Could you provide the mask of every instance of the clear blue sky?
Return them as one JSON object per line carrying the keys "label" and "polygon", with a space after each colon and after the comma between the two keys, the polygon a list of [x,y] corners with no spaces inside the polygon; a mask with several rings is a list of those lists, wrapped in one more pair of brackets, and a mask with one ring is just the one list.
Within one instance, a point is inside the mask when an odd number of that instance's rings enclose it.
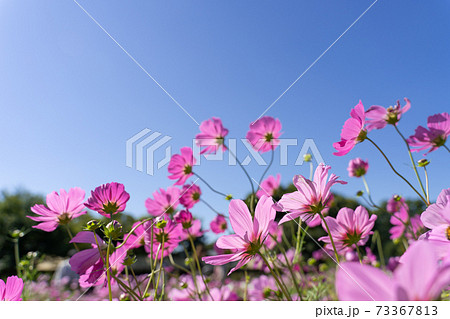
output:
{"label": "clear blue sky", "polygon": [[[124,183],[132,196],[127,209],[136,216],[145,216],[144,201],[155,189],[171,185],[166,168],[150,176],[125,166],[125,141],[145,127],[173,137],[171,143],[173,151],[190,144],[199,127],[71,0],[23,0],[18,1],[0,1],[0,147],[0,189],[14,190],[20,187],[42,194],[61,188],[79,186],[88,191],[102,183],[116,181]],[[89,13],[200,122],[213,116],[221,117],[231,137],[244,138],[249,126],[373,1],[158,1],[78,0]],[[360,180],[348,178],[346,169],[348,161],[354,157],[368,158],[371,166],[368,177],[375,200],[384,200],[396,192],[411,197],[412,193],[391,171],[369,143],[360,144],[347,156],[338,158],[332,155],[332,143],[338,140],[341,128],[352,107],[361,99],[366,107],[375,104],[387,106],[406,96],[412,100],[412,108],[404,117],[399,126],[406,135],[411,135],[418,124],[425,125],[427,116],[449,110],[450,88],[450,1],[395,1],[379,0],[267,114],[281,119],[285,138],[313,138],[327,163],[332,165],[334,172],[350,182],[347,186],[337,186],[334,191],[351,195],[361,188]],[[226,163],[204,162],[197,171],[219,189],[239,197],[249,191],[247,180],[238,167],[227,167]],[[397,164],[397,168],[415,182],[404,145],[390,126],[371,135]],[[449,155],[442,149],[430,155],[431,192],[434,199],[442,188],[449,186]],[[289,158],[291,165],[284,167],[274,166],[269,173],[281,172],[283,185],[289,183],[295,173],[308,174],[308,168],[293,166],[296,154],[295,150]],[[226,211],[227,203],[203,187],[206,201]],[[200,203],[193,211],[207,222],[215,215]],[[257,180],[264,168],[250,166],[250,174]],[[241,147],[239,157],[245,156]]]}

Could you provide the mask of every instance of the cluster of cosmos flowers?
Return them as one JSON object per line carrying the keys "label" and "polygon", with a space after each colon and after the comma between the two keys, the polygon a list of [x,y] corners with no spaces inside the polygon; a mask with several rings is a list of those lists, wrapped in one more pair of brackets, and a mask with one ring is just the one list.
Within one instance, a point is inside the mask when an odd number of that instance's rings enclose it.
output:
{"label": "cluster of cosmos flowers", "polygon": [[[336,156],[344,156],[360,143],[368,141],[378,150],[393,172],[415,192],[425,207],[421,214],[411,215],[407,201],[399,195],[392,196],[385,207],[378,206],[372,199],[365,177],[369,170],[369,161],[359,158],[351,159],[348,166],[348,176],[362,179],[366,191],[357,195],[365,202],[355,208],[343,207],[333,216],[328,215],[334,199],[332,188],[348,183],[332,173],[330,166],[320,163],[314,168],[310,157],[311,171],[310,176],[297,175],[293,177],[294,192],[282,194],[280,201],[273,200],[280,187],[281,174],[261,178],[261,183],[254,185],[243,165],[239,165],[249,180],[253,192],[245,199],[238,199],[213,187],[197,172],[196,159],[190,147],[183,147],[178,154],[173,155],[168,166],[169,179],[173,181],[173,186],[155,191],[144,203],[149,216],[135,223],[131,229],[125,231],[116,216],[124,211],[130,197],[123,184],[114,182],[96,187],[87,199],[83,190],[75,187],[67,191],[62,189],[47,196],[46,205],[35,205],[30,209],[35,215],[28,217],[39,223],[33,227],[49,233],[91,210],[100,215],[69,240],[78,251],[69,259],[71,269],[78,275],[78,288],[102,291],[100,295],[109,300],[310,300],[438,300],[443,298],[450,287],[450,188],[442,190],[434,203],[420,176],[427,173],[426,167],[431,162],[424,158],[415,163],[412,153],[426,151],[425,155],[438,150],[449,151],[445,144],[450,133],[450,117],[447,112],[428,117],[427,128],[419,126],[409,138],[403,136],[398,125],[412,105],[406,98],[404,107],[399,102],[390,107],[372,106],[366,110],[360,101],[350,112],[350,117],[344,124],[339,141],[333,144]],[[391,125],[406,145],[418,181],[411,182],[399,173],[386,155],[371,137],[370,131],[383,129]],[[265,116],[251,124],[246,139],[260,153],[274,152],[280,142],[281,124],[278,119]],[[227,130],[220,119],[214,117],[201,123],[196,142],[204,155],[230,151],[227,145]],[[384,260],[381,247],[375,252],[368,245],[369,239],[380,244],[380,235],[375,226],[378,217],[374,210],[390,215],[390,240],[403,244],[403,254]],[[15,276],[0,282],[0,300],[20,300],[24,282]],[[229,203],[228,213],[219,213],[204,200],[198,180]],[[190,212],[201,201],[206,202],[214,217],[209,225],[205,225]],[[148,273],[136,275],[132,269],[137,257],[133,251],[142,247],[147,255]],[[218,237],[211,250],[197,244],[197,240],[209,231]],[[318,246],[311,256],[304,255],[304,248],[307,241]],[[325,235],[315,240],[307,232],[317,227]],[[184,249],[185,263],[174,260],[175,254],[183,254]],[[319,285],[323,282],[331,283],[322,295]],[[83,244],[85,248],[80,250],[76,244]]]}

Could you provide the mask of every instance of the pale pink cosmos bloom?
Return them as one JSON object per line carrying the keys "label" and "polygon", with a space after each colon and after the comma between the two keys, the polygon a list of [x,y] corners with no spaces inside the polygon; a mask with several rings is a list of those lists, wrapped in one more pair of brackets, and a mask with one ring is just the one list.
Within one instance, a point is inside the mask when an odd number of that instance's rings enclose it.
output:
{"label": "pale pink cosmos bloom", "polygon": [[404,199],[398,195],[395,195],[389,199],[387,203],[386,210],[391,213],[394,213],[399,211],[401,207],[403,207],[408,208]]}
{"label": "pale pink cosmos bloom", "polygon": [[275,297],[275,293],[278,289],[274,278],[264,275],[260,275],[260,276],[253,278],[250,282],[248,286],[248,292],[249,300],[254,301],[261,301],[266,300],[270,297]]}
{"label": "pale pink cosmos bloom", "polygon": [[387,108],[380,106],[371,106],[366,112],[366,118],[367,128],[369,131],[373,129],[380,129],[384,128],[387,124],[396,125],[400,119],[402,115],[408,111],[411,107],[410,100],[406,98],[404,98],[406,105],[402,108],[398,100],[396,106],[391,106]]}
{"label": "pale pink cosmos bloom", "polygon": [[18,276],[11,276],[7,278],[6,285],[4,281],[0,279],[0,301],[22,301],[21,295],[22,293],[24,284],[22,279],[17,277]]}
{"label": "pale pink cosmos bloom", "polygon": [[221,287],[213,287],[210,291],[211,296],[208,294],[204,294],[202,300],[205,301],[238,301],[239,299],[238,295],[229,287],[227,286],[223,286]]}
{"label": "pale pink cosmos bloom", "polygon": [[193,155],[193,150],[189,147],[183,147],[180,151],[181,154],[176,154],[172,156],[168,166],[168,172],[173,175],[168,176],[169,179],[176,180],[175,185],[184,185],[187,179],[193,175],[193,165],[195,165],[196,161]]}
{"label": "pale pink cosmos bloom", "polygon": [[68,223],[73,219],[87,213],[83,211],[84,205],[85,192],[79,187],[71,188],[68,193],[63,189],[60,190],[60,194],[53,192],[47,195],[46,202],[47,206],[35,204],[31,209],[31,211],[40,216],[26,216],[31,219],[31,220],[41,222],[41,223],[32,227],[48,232],[54,231],[59,225],[64,225]]}
{"label": "pale pink cosmos bloom", "polygon": [[201,229],[201,224],[200,220],[194,220],[192,214],[187,210],[182,210],[177,213],[174,217],[174,221],[182,225],[182,231],[180,235],[180,236],[182,240],[187,240],[191,235],[191,238],[201,237],[204,233]]}
{"label": "pale pink cosmos bloom", "polygon": [[213,117],[210,119],[202,122],[199,127],[201,132],[196,135],[196,144],[201,147],[200,154],[209,153],[216,153],[218,149],[225,150],[224,139],[228,133],[228,129],[224,128],[222,122],[220,118]]}
{"label": "pale pink cosmos bloom", "polygon": [[333,185],[337,183],[344,184],[348,183],[337,179],[340,178],[332,173],[328,179],[328,171],[332,168],[321,163],[317,167],[312,181],[300,175],[296,175],[293,180],[293,184],[298,190],[292,193],[284,194],[278,204],[280,210],[285,212],[289,211],[280,221],[281,224],[299,217],[311,227],[319,225],[321,221],[321,219],[318,213],[319,211],[323,214],[327,212],[333,198],[332,194],[330,190]]}
{"label": "pale pink cosmos bloom", "polygon": [[224,233],[227,228],[227,222],[225,218],[222,214],[217,214],[215,218],[211,221],[210,226],[211,231],[217,234]]}
{"label": "pale pink cosmos bloom", "polygon": [[[168,218],[161,220],[155,224],[151,221],[144,223],[145,235],[145,241],[146,245],[153,250],[153,258],[158,259],[165,257],[172,253],[174,249],[178,246],[181,240],[182,230],[182,225],[175,222]],[[152,240],[152,227],[153,229],[153,243]],[[164,241],[164,247],[162,246]]]}
{"label": "pale pink cosmos bloom", "polygon": [[91,195],[85,204],[86,207],[93,210],[106,217],[116,214],[125,210],[127,201],[129,200],[130,196],[125,190],[124,185],[120,183],[113,182],[111,183],[104,184],[98,187],[93,191],[91,191]]}
{"label": "pale pink cosmos bloom", "polygon": [[179,200],[180,203],[187,209],[191,209],[194,205],[200,201],[200,197],[202,192],[199,186],[195,184],[192,184],[188,185],[184,185],[181,191],[181,196]]}
{"label": "pale pink cosmos bloom", "polygon": [[272,198],[264,195],[258,202],[255,211],[255,215],[253,220],[246,204],[241,200],[236,199],[231,201],[229,207],[229,216],[231,225],[236,234],[222,236],[217,240],[216,244],[219,249],[232,250],[230,254],[203,257],[202,260],[206,263],[214,265],[223,265],[230,262],[238,261],[237,265],[231,269],[228,275],[248,263],[256,255],[266,239],[269,232],[269,223],[275,219],[276,212],[273,207],[274,205]]}
{"label": "pale pink cosmos bloom", "polygon": [[434,151],[445,144],[450,133],[450,117],[449,113],[443,112],[445,113],[436,114],[428,117],[427,123],[428,129],[421,126],[418,126],[415,131],[415,134],[409,137],[407,141],[412,148],[411,151],[416,152],[427,150],[427,153],[425,155],[433,151]]}
{"label": "pale pink cosmos bloom", "polygon": [[[330,217],[325,217],[326,222],[330,230],[330,236],[332,236],[337,250],[340,251],[346,248],[354,248],[357,246],[364,246],[373,232],[372,229],[377,218],[376,214],[369,217],[367,210],[362,206],[359,206],[354,210],[345,207],[340,209],[336,218]],[[325,236],[318,239],[329,245],[331,244],[329,236]],[[325,231],[328,231],[323,223],[322,222]]]}
{"label": "pale pink cosmos bloom", "polygon": [[258,199],[261,198],[262,195],[273,196],[275,192],[279,187],[280,183],[280,178],[282,177],[278,173],[276,177],[272,176],[268,176],[266,179],[261,182],[260,188],[257,192],[256,195]]}
{"label": "pale pink cosmos bloom", "polygon": [[341,132],[341,139],[339,142],[333,143],[333,147],[338,151],[333,153],[333,154],[337,156],[341,156],[345,155],[352,150],[355,145],[360,142],[364,141],[367,135],[367,131],[365,127],[365,116],[364,107],[361,101],[350,111],[350,118],[346,120],[346,121]]}
{"label": "pale pink cosmos bloom", "polygon": [[367,172],[369,168],[369,164],[367,160],[365,161],[360,158],[356,158],[349,161],[349,164],[347,169],[350,177],[360,177],[364,176]]}
{"label": "pale pink cosmos bloom", "polygon": [[406,229],[406,225],[409,221],[409,216],[408,211],[405,207],[407,206],[405,205],[401,206],[400,205],[399,211],[395,212],[391,218],[390,217],[390,222],[393,226],[390,228],[389,233],[391,234],[390,239],[393,240],[402,237],[405,232]]}
{"label": "pale pink cosmos bloom", "polygon": [[165,190],[161,188],[153,193],[153,199],[149,198],[145,201],[145,205],[149,214],[153,216],[160,216],[164,214],[169,215],[173,213],[177,207],[179,203],[180,191],[177,187],[171,186]]}
{"label": "pale pink cosmos bloom", "polygon": [[450,188],[446,189],[443,189],[439,195],[435,203],[429,206],[421,215],[421,220],[424,226],[431,230],[421,236],[421,239],[427,239],[438,247],[442,255],[450,254]]}
{"label": "pale pink cosmos bloom", "polygon": [[256,121],[250,125],[250,129],[247,134],[246,138],[250,143],[256,151],[263,153],[268,151],[273,150],[279,145],[279,138],[281,134],[281,124],[279,120],[269,116],[264,116]]}
{"label": "pale pink cosmos bloom", "polygon": [[378,268],[366,265],[362,265],[358,262],[342,263],[338,268],[336,276],[336,288],[339,300],[356,301],[424,301],[438,299],[443,289],[447,288],[450,284],[450,263],[445,263],[439,262],[439,258],[432,243],[423,240],[413,243],[402,257],[400,265],[396,267],[392,276],[388,275]]}

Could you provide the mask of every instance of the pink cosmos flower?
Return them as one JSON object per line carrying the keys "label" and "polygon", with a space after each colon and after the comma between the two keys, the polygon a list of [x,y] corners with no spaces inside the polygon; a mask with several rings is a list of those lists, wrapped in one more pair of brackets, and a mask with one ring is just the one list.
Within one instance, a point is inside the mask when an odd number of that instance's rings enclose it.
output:
{"label": "pink cosmos flower", "polygon": [[180,151],[181,154],[177,154],[173,155],[169,163],[168,168],[168,172],[173,174],[169,176],[168,175],[169,179],[176,180],[175,185],[181,185],[185,184],[186,180],[193,175],[193,165],[195,165],[196,161],[193,155],[193,150],[189,147],[183,147]]}
{"label": "pink cosmos flower", "polygon": [[389,199],[387,203],[386,210],[391,213],[394,213],[399,211],[401,207],[403,207],[407,208],[406,202],[405,201],[402,197],[398,195],[395,195]]}
{"label": "pink cosmos flower", "polygon": [[339,300],[364,301],[364,300],[387,301],[418,301],[435,300],[439,297],[443,289],[447,288],[450,284],[450,263],[439,263],[439,259],[434,248],[433,244],[427,241],[417,241],[409,247],[406,253],[402,256],[400,265],[396,267],[392,276],[388,275],[378,268],[366,265],[362,265],[358,262],[342,263],[337,271],[336,278],[336,287]]}
{"label": "pink cosmos flower", "polygon": [[346,184],[346,182],[337,179],[340,178],[332,173],[328,179],[328,171],[332,168],[321,163],[317,167],[312,181],[300,175],[296,175],[293,180],[293,184],[297,189],[297,191],[292,193],[284,194],[278,204],[281,211],[290,211],[280,221],[281,224],[299,217],[308,224],[309,227],[319,226],[321,219],[318,213],[320,212],[323,214],[327,212],[333,198],[330,189],[335,183]]}
{"label": "pink cosmos flower", "polygon": [[42,223],[31,227],[48,232],[54,231],[59,225],[64,225],[68,223],[73,219],[87,213],[83,211],[84,205],[85,192],[80,187],[71,188],[68,193],[63,189],[60,190],[60,194],[53,192],[47,195],[46,202],[47,206],[35,204],[31,209],[31,211],[40,216],[26,216],[34,221],[38,221]]}
{"label": "pink cosmos flower", "polygon": [[443,255],[450,254],[450,188],[446,189],[443,189],[439,195],[435,203],[429,206],[421,215],[421,220],[426,227],[431,229],[420,238],[422,239],[427,239],[440,249]]}
{"label": "pink cosmos flower", "polygon": [[4,281],[0,279],[0,301],[22,301],[21,295],[22,293],[24,284],[22,279],[17,277],[18,276],[11,276],[7,278],[6,285]]}
{"label": "pink cosmos flower", "polygon": [[202,299],[204,301],[235,301],[240,300],[238,296],[230,287],[226,286],[221,286],[223,287],[213,287],[210,291],[211,296],[208,294],[204,295]]}
{"label": "pink cosmos flower", "polygon": [[250,125],[250,129],[247,134],[246,138],[250,143],[256,151],[263,153],[268,151],[273,150],[279,145],[279,138],[281,134],[281,124],[279,120],[269,116],[264,116],[256,121]]}
{"label": "pink cosmos flower", "polygon": [[276,212],[273,207],[274,205],[272,198],[264,195],[258,202],[255,211],[255,216],[253,220],[246,204],[241,200],[236,199],[231,201],[229,207],[229,216],[232,227],[236,234],[222,236],[217,240],[216,244],[220,249],[231,250],[233,253],[220,255],[203,257],[202,260],[206,263],[214,265],[223,265],[230,262],[238,261],[237,265],[231,269],[228,275],[240,268],[254,258],[259,251],[269,233],[269,223],[275,219]]}
{"label": "pink cosmos flower", "polygon": [[266,238],[265,244],[268,249],[273,249],[276,245],[277,243],[281,243],[283,231],[283,227],[280,226],[277,222],[273,221],[269,223],[269,236],[267,236],[267,240]]}
{"label": "pink cosmos flower", "polygon": [[421,126],[418,126],[415,131],[415,134],[409,137],[408,142],[411,147],[412,147],[411,151],[418,152],[423,150],[427,150],[427,153],[425,155],[435,150],[442,146],[444,146],[450,133],[450,117],[449,113],[443,112],[445,113],[436,114],[428,117],[427,123],[428,129]]}
{"label": "pink cosmos flower", "polygon": [[341,156],[345,155],[352,150],[355,145],[360,142],[364,141],[367,135],[367,131],[365,127],[365,116],[364,107],[361,101],[350,111],[351,118],[346,121],[341,132],[341,139],[339,142],[333,143],[333,147],[338,151],[333,153],[333,154],[337,156]]}
{"label": "pink cosmos flower", "polygon": [[[181,240],[182,230],[182,225],[174,222],[170,219],[162,219],[155,224],[151,221],[144,223],[144,229],[146,230],[145,237],[145,244],[152,248],[153,252],[153,258],[160,259],[161,257],[165,257],[172,253],[174,249],[178,246]],[[153,244],[152,246],[151,232],[152,234],[151,228],[153,228]]]}
{"label": "pink cosmos flower", "polygon": [[367,124],[367,128],[369,131],[373,129],[380,129],[384,128],[387,124],[396,125],[399,120],[400,120],[401,116],[409,110],[411,105],[409,99],[404,98],[406,105],[402,108],[398,100],[396,106],[391,106],[387,108],[387,109],[381,106],[371,106],[366,112]]}
{"label": "pink cosmos flower", "polygon": [[106,217],[116,214],[125,210],[127,201],[129,200],[130,196],[125,190],[124,185],[120,183],[113,182],[111,183],[104,184],[98,187],[93,191],[91,191],[91,195],[85,204],[86,207],[93,210]]}
{"label": "pink cosmos flower", "polygon": [[153,216],[169,215],[173,213],[177,207],[179,203],[180,191],[177,187],[171,186],[165,190],[161,188],[153,193],[153,199],[149,198],[145,201],[145,205],[149,214]]}
{"label": "pink cosmos flower", "polygon": [[280,182],[280,178],[282,177],[278,173],[276,177],[272,176],[268,176],[265,180],[261,182],[260,188],[257,192],[256,195],[258,199],[261,198],[262,195],[273,196],[275,191],[279,188]]}
{"label": "pink cosmos flower", "polygon": [[174,221],[182,225],[182,231],[180,235],[181,239],[184,240],[188,239],[190,235],[193,238],[199,237],[203,235],[204,233],[201,229],[201,224],[200,220],[194,220],[192,214],[187,210],[182,210],[177,213],[174,217]]}
{"label": "pink cosmos flower", "polygon": [[[145,231],[144,224],[140,224],[134,231],[133,234],[130,235],[124,246],[125,246],[129,249],[135,249],[140,247],[145,246],[145,240],[144,235],[145,237]],[[137,226],[140,222],[138,221],[133,224],[132,229]]]}
{"label": "pink cosmos flower", "polygon": [[390,239],[393,240],[402,237],[405,232],[406,228],[407,223],[408,225],[409,219],[409,215],[407,210],[405,207],[407,206],[400,206],[400,209],[391,216],[390,221],[390,222],[393,226],[390,228],[389,233],[391,234]]}
{"label": "pink cosmos flower", "polygon": [[369,164],[367,160],[365,161],[360,158],[356,158],[351,160],[350,159],[349,165],[347,169],[350,177],[360,177],[364,176],[367,172],[369,168]]}
{"label": "pink cosmos flower", "polygon": [[104,271],[104,266],[100,252],[106,255],[106,251],[107,245],[99,236],[89,231],[80,231],[69,243],[84,243],[91,244],[92,248],[83,250],[78,252],[71,257],[69,262],[73,271],[80,275],[79,283],[81,287],[89,287],[93,285],[97,285],[103,283],[99,279],[102,275]]}
{"label": "pink cosmos flower", "polygon": [[[376,214],[369,217],[367,210],[362,206],[358,206],[354,211],[352,209],[344,207],[339,210],[336,218],[330,217],[324,217],[330,229],[331,235],[332,236],[337,250],[341,251],[347,248],[353,248],[357,246],[364,246],[369,239],[369,235],[373,234],[372,229],[377,218]],[[325,236],[318,239],[329,245],[331,244],[329,236]],[[327,231],[325,225],[323,225],[324,230]]]}
{"label": "pink cosmos flower", "polygon": [[211,231],[217,234],[224,233],[227,228],[227,222],[224,216],[220,214],[217,214],[215,218],[211,221],[210,226]]}
{"label": "pink cosmos flower", "polygon": [[213,117],[210,119],[202,122],[199,128],[200,128],[201,133],[196,135],[196,144],[202,148],[200,154],[209,153],[216,153],[218,149],[225,150],[224,139],[228,133],[228,129],[224,128],[221,119]]}
{"label": "pink cosmos flower", "polygon": [[248,290],[249,300],[254,301],[261,301],[266,300],[271,297],[275,297],[275,293],[278,289],[274,278],[264,275],[262,275],[252,279],[249,284]]}
{"label": "pink cosmos flower", "polygon": [[182,205],[187,209],[191,209],[194,205],[200,201],[200,197],[202,192],[199,186],[195,184],[190,184],[192,185],[184,185],[181,192],[181,196],[179,200]]}

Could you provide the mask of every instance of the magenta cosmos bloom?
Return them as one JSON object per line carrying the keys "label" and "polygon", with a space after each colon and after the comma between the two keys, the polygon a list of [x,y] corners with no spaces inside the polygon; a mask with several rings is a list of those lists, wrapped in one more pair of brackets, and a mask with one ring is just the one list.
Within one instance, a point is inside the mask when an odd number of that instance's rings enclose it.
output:
{"label": "magenta cosmos bloom", "polygon": [[250,143],[256,151],[263,153],[268,151],[273,150],[279,145],[279,138],[281,134],[281,130],[282,126],[279,120],[269,116],[265,116],[250,124],[250,129],[247,134],[246,138]]}
{"label": "magenta cosmos bloom", "polygon": [[93,191],[91,191],[91,195],[85,204],[86,207],[93,210],[106,217],[110,217],[115,214],[116,214],[125,210],[127,201],[129,200],[130,196],[125,190],[124,184],[113,182],[111,183],[104,184],[98,187]]}
{"label": "magenta cosmos bloom", "polygon": [[337,271],[336,278],[336,287],[339,300],[356,301],[425,301],[438,299],[443,289],[447,288],[450,284],[450,263],[440,263],[433,245],[427,241],[418,241],[412,244],[400,260],[401,264],[395,268],[393,275],[391,276],[379,269],[368,265],[362,265],[358,262],[342,263]]}
{"label": "magenta cosmos bloom", "polygon": [[[162,257],[165,257],[172,253],[174,249],[178,246],[181,240],[182,230],[182,225],[174,222],[170,219],[162,219],[155,223],[151,221],[144,223],[145,235],[145,244],[152,248],[154,258],[159,259]],[[153,229],[153,242],[152,239],[152,227]]]}
{"label": "magenta cosmos bloom", "polygon": [[196,135],[196,143],[201,149],[200,154],[207,153],[216,153],[218,149],[225,150],[224,139],[228,133],[228,129],[224,128],[222,122],[220,118],[212,117],[211,119],[204,121],[200,124],[200,131],[202,132]]}
{"label": "magenta cosmos bloom", "polygon": [[360,158],[356,158],[351,160],[350,161],[347,169],[350,177],[360,177],[364,176],[367,172],[369,168],[369,164],[367,160],[365,161]]}
{"label": "magenta cosmos bloom", "polygon": [[[106,272],[103,261],[106,256],[107,245],[99,236],[89,231],[80,231],[69,243],[82,243],[91,244],[92,248],[86,249],[78,252],[71,257],[69,262],[73,271],[80,275],[79,282],[80,286],[83,288],[105,284],[107,280],[105,276]],[[113,274],[119,274],[124,268],[123,262],[127,254],[127,250],[129,246],[123,246],[112,253],[109,258],[111,270]]]}
{"label": "magenta cosmos bloom", "polygon": [[217,214],[215,218],[211,221],[210,226],[211,231],[217,234],[224,233],[227,228],[227,222],[225,218],[222,214]]}
{"label": "magenta cosmos bloom", "polygon": [[380,106],[372,106],[366,111],[367,127],[369,131],[373,129],[380,129],[384,128],[387,124],[396,125],[399,121],[402,115],[410,109],[411,105],[409,99],[404,98],[406,105],[402,108],[398,99],[396,106],[391,106],[387,108]]}
{"label": "magenta cosmos bloom", "polygon": [[31,211],[40,216],[26,216],[32,220],[40,222],[42,223],[31,227],[49,232],[53,231],[60,225],[64,225],[68,223],[73,219],[87,213],[83,211],[84,205],[85,192],[79,187],[71,188],[68,193],[63,189],[60,190],[60,194],[53,192],[47,195],[46,202],[47,206],[35,204],[31,209]]}
{"label": "magenta cosmos bloom", "polygon": [[352,150],[355,145],[360,142],[364,141],[367,135],[367,131],[365,127],[365,116],[364,107],[361,101],[351,110],[350,115],[351,117],[345,122],[343,128],[341,132],[341,139],[339,142],[333,143],[333,147],[338,151],[333,153],[333,154],[337,156],[341,156],[345,155]]}
{"label": "magenta cosmos bloom", "polygon": [[173,174],[169,176],[168,175],[169,179],[176,180],[175,185],[184,185],[187,179],[193,175],[193,165],[195,165],[196,161],[193,155],[193,150],[189,147],[183,147],[180,151],[181,154],[177,154],[173,155],[168,166],[168,172]]}
{"label": "magenta cosmos bloom", "polygon": [[255,195],[259,198],[258,199],[262,197],[262,195],[273,196],[275,191],[279,188],[280,182],[280,178],[282,177],[278,173],[276,177],[272,176],[268,176],[265,180],[261,182],[260,188]]}
{"label": "magenta cosmos bloom", "polygon": [[191,209],[194,205],[200,201],[201,191],[200,187],[198,185],[194,184],[189,184],[191,185],[184,185],[181,191],[181,196],[179,200],[182,205],[187,209]]}
{"label": "magenta cosmos bloom", "polygon": [[435,203],[429,206],[421,215],[421,220],[426,227],[430,229],[430,231],[424,234],[421,238],[427,239],[434,244],[438,246],[443,255],[450,253],[450,188],[441,191]]}
{"label": "magenta cosmos bloom", "polygon": [[289,211],[280,221],[281,224],[299,217],[311,227],[319,225],[321,221],[321,219],[318,213],[320,212],[323,214],[327,212],[333,198],[330,188],[336,183],[345,184],[347,183],[337,179],[340,178],[332,173],[328,179],[328,171],[332,168],[321,163],[317,167],[312,181],[300,175],[296,175],[293,180],[293,184],[297,189],[297,191],[292,193],[284,194],[278,204],[279,208],[284,212]]}
{"label": "magenta cosmos bloom", "polygon": [[[362,206],[359,206],[354,210],[345,207],[340,209],[336,218],[330,217],[324,217],[330,229],[331,235],[332,236],[337,250],[341,251],[347,248],[353,248],[357,246],[364,246],[369,239],[369,235],[373,234],[372,229],[377,218],[376,214],[369,217],[367,210]],[[318,238],[327,244],[328,248],[331,243],[329,236]],[[324,230],[327,231],[325,225],[323,225]]]}
{"label": "magenta cosmos bloom", "polygon": [[428,117],[427,123],[428,129],[421,126],[418,126],[415,131],[415,134],[409,137],[408,142],[411,147],[413,152],[418,152],[424,150],[428,150],[426,154],[436,150],[438,148],[445,145],[447,139],[450,134],[450,115],[446,112],[444,113],[436,114]]}
{"label": "magenta cosmos bloom", "polygon": [[179,212],[174,216],[174,221],[182,225],[182,231],[180,235],[180,236],[182,240],[186,240],[190,237],[192,238],[201,237],[204,233],[205,232],[201,230],[201,221],[197,219],[194,219],[191,213],[187,210],[183,210]]}
{"label": "magenta cosmos bloom", "polygon": [[274,205],[272,198],[264,195],[258,202],[255,211],[255,216],[253,220],[246,204],[241,200],[236,199],[231,201],[229,207],[229,214],[230,222],[235,234],[222,236],[217,240],[216,244],[219,249],[229,250],[233,253],[220,255],[203,257],[202,260],[206,263],[214,265],[223,265],[230,262],[238,261],[237,265],[231,269],[228,275],[240,268],[254,258],[259,251],[268,235],[270,222],[275,219],[276,212],[273,207]]}
{"label": "magenta cosmos bloom", "polygon": [[172,186],[165,190],[161,188],[153,193],[153,199],[149,198],[145,201],[145,205],[149,214],[153,216],[161,216],[165,214],[169,215],[173,213],[177,207],[179,203],[180,195],[180,189],[176,187]]}
{"label": "magenta cosmos bloom", "polygon": [[7,278],[6,285],[4,281],[0,279],[0,301],[22,301],[21,295],[22,293],[24,284],[22,279],[17,277],[18,276],[11,276]]}

